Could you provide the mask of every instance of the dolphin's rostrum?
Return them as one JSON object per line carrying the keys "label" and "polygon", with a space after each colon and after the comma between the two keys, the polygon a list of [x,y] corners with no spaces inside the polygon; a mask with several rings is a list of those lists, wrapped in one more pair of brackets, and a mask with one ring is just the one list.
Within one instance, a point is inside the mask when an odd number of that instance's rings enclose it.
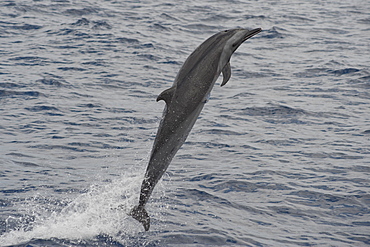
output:
{"label": "dolphin's rostrum", "polygon": [[222,71],[223,79],[221,86],[226,84],[231,76],[230,61],[231,56],[242,43],[262,30],[259,28],[251,30],[245,29],[233,29],[220,32],[210,37],[197,48],[187,59],[178,73],[176,78],[172,87],[164,91],[158,96],[157,101],[164,100],[166,104],[163,115],[154,143],[146,173],[141,188],[139,204],[131,210],[130,215],[137,220],[142,223],[146,231],[150,228],[150,217],[144,208],[155,186],[166,170],[179,148],[182,146],[207,100],[216,80]]}

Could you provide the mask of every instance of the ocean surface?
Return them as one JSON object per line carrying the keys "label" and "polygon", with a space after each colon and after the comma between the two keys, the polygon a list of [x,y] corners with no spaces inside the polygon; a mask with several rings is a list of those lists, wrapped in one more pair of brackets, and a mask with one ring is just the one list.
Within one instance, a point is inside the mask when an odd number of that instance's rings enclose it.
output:
{"label": "ocean surface", "polygon": [[[370,2],[366,0],[341,1],[267,0],[193,1],[39,0],[2,0],[0,4],[0,246],[358,246],[370,246]],[[152,222],[150,231],[144,232],[142,225],[127,215],[138,200],[139,191],[165,102],[155,102],[158,94],[171,86],[178,71],[189,54],[208,37],[227,28],[260,28],[264,30],[241,45],[231,59],[232,77],[225,87],[220,87],[221,75],[210,98],[187,140],[177,154],[153,194],[147,206]]]}

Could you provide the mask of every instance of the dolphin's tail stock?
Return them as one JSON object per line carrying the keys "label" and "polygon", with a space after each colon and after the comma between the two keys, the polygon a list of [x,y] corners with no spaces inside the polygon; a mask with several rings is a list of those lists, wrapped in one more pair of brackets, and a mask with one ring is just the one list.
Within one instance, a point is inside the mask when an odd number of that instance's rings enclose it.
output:
{"label": "dolphin's tail stock", "polygon": [[131,216],[135,219],[142,223],[144,227],[145,231],[148,231],[150,227],[150,218],[147,212],[143,206],[137,205],[139,206],[136,206],[131,210],[130,215]]}

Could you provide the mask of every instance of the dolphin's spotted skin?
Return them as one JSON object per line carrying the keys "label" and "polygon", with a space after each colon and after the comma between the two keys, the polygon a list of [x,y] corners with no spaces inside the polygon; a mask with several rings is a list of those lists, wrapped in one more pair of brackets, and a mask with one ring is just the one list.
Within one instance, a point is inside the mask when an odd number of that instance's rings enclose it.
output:
{"label": "dolphin's spotted skin", "polygon": [[235,51],[244,41],[260,32],[260,28],[251,30],[243,29],[233,29],[220,32],[210,37],[197,48],[187,59],[178,73],[176,78],[172,87],[164,91],[158,96],[157,101],[164,100],[166,104],[163,115],[154,143],[146,173],[141,188],[139,204],[131,210],[130,215],[137,220],[142,223],[146,231],[150,228],[150,217],[144,208],[155,186],[166,170],[174,156],[186,139],[207,100],[216,80],[222,71],[223,79],[221,86],[226,84],[231,75],[230,65],[229,61],[231,56]]}

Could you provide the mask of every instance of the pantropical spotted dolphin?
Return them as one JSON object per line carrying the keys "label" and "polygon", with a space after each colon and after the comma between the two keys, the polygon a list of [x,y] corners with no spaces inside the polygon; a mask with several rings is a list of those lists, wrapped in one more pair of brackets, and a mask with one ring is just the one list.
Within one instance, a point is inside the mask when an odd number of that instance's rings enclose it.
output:
{"label": "pantropical spotted dolphin", "polygon": [[137,220],[142,223],[147,232],[150,226],[150,218],[145,208],[145,206],[155,186],[166,170],[176,153],[185,141],[207,100],[214,85],[221,72],[223,76],[222,86],[226,84],[231,76],[230,61],[231,56],[243,42],[260,32],[260,28],[251,30],[245,29],[233,29],[220,32],[210,37],[197,48],[187,59],[179,71],[172,87],[164,91],[158,96],[157,101],[164,100],[166,104],[156,137],[154,143],[144,179],[141,186],[139,204],[131,210],[130,215]]}

